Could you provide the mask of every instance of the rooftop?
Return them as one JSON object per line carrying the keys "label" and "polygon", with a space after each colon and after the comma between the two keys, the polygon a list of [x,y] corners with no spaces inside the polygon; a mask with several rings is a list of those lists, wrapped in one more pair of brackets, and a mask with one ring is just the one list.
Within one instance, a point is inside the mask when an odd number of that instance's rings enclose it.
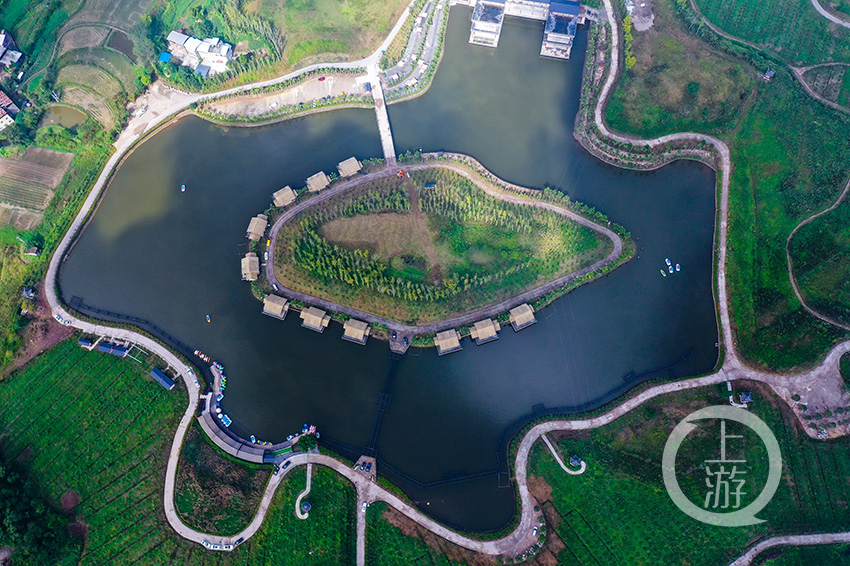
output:
{"label": "rooftop", "polygon": [[248,281],[256,281],[258,278],[260,270],[259,259],[256,253],[250,252],[249,251],[241,261],[242,279]]}
{"label": "rooftop", "polygon": [[529,304],[525,303],[520,305],[509,311],[510,317],[510,321],[515,331],[520,330],[536,322],[533,312],[535,311],[533,309]]}
{"label": "rooftop", "polygon": [[455,329],[451,329],[436,334],[434,341],[436,347],[439,355],[443,355],[461,350],[460,340],[461,336]]}
{"label": "rooftop", "polygon": [[262,313],[282,319],[284,319],[289,308],[289,301],[283,297],[275,295],[267,295],[264,299]]}
{"label": "rooftop", "polygon": [[247,238],[253,241],[258,241],[264,234],[268,224],[268,216],[260,214],[250,220],[246,235]]}
{"label": "rooftop", "polygon": [[479,345],[498,339],[498,331],[500,327],[499,323],[488,318],[474,324],[469,335],[477,342],[475,343]]}
{"label": "rooftop", "polygon": [[300,317],[302,320],[302,326],[316,331],[321,333],[329,324],[331,317],[323,310],[311,306],[301,311]]}
{"label": "rooftop", "polygon": [[286,206],[290,204],[296,199],[297,195],[291,188],[288,184],[287,186],[277,191],[272,195],[273,199],[273,204],[277,207],[281,207]]}
{"label": "rooftop", "polygon": [[366,322],[354,319],[349,319],[344,324],[344,330],[343,339],[360,344],[365,344],[370,332],[370,325]]}
{"label": "rooftop", "polygon": [[326,174],[322,170],[307,179],[307,186],[310,192],[317,192],[327,187],[330,182]]}
{"label": "rooftop", "polygon": [[171,31],[166,38],[168,42],[174,43],[183,46],[190,37],[189,36],[177,31]]}
{"label": "rooftop", "polygon": [[349,158],[338,164],[338,168],[339,172],[342,177],[349,177],[354,175],[362,169],[362,164],[353,156]]}

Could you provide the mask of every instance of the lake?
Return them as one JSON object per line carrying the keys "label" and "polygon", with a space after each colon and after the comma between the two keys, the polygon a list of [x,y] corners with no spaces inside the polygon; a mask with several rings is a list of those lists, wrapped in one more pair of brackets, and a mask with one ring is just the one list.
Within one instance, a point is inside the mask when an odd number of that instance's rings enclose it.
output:
{"label": "lake", "polygon": [[[638,247],[636,258],[611,274],[571,292],[537,314],[539,323],[517,334],[505,327],[498,341],[478,347],[466,340],[462,352],[438,358],[434,350],[411,350],[398,365],[390,389],[392,400],[376,441],[380,472],[399,484],[419,507],[439,520],[466,530],[489,531],[507,524],[515,511],[514,494],[507,481],[504,443],[512,432],[534,415],[591,408],[612,399],[640,381],[654,377],[677,378],[711,371],[717,360],[717,329],[711,284],[716,174],[704,165],[682,161],[653,172],[635,173],[611,167],[590,156],[572,138],[586,39],[581,31],[570,62],[539,58],[542,24],[507,18],[497,50],[468,45],[469,9],[455,6],[446,31],[446,52],[431,89],[422,97],[388,107],[397,149],[454,150],[472,155],[499,176],[524,186],[557,188],[603,212],[630,231]],[[240,434],[278,442],[307,423],[315,424],[331,447],[353,459],[370,443],[378,398],[392,366],[387,344],[372,339],[365,347],[341,341],[342,327],[335,323],[321,335],[301,328],[296,314],[282,321],[261,315],[262,307],[240,276],[239,258],[248,250],[244,232],[250,218],[267,208],[273,192],[287,184],[300,188],[307,177],[320,169],[329,172],[351,154],[361,159],[382,155],[373,110],[341,110],[260,128],[226,128],[195,118],[184,119],[140,146],[118,171],[95,216],[71,252],[59,280],[64,299],[150,320],[179,343],[203,350],[226,365],[229,381],[223,406]],[[682,271],[662,278],[666,257],[682,266]]]}

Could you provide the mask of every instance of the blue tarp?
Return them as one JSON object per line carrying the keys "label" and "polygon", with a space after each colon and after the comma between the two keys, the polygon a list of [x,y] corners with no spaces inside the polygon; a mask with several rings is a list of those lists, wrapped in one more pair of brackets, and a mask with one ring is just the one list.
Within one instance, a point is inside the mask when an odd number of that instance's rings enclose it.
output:
{"label": "blue tarp", "polygon": [[162,63],[169,63],[171,60],[171,54],[166,52],[162,52],[159,57],[158,61]]}

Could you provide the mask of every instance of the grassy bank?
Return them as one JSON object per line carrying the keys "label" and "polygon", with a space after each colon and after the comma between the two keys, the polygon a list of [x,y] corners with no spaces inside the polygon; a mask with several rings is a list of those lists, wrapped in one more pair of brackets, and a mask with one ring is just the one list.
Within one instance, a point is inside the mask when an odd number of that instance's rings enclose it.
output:
{"label": "grassy bank", "polygon": [[[737,119],[710,129],[707,123],[695,127],[727,138],[733,163],[729,200],[727,279],[732,317],[740,353],[753,364],[779,371],[812,364],[846,334],[806,313],[791,291],[785,255],[785,242],[792,229],[802,220],[833,203],[846,182],[846,164],[850,156],[850,118],[810,98],[779,61],[769,59],[762,52],[733,43],[705,27],[687,3],[674,4],[681,28],[704,50],[714,51],[726,59],[732,58],[746,69],[774,67],[777,75],[770,82],[760,82],[738,112]],[[837,234],[827,256],[819,253],[800,259],[807,272],[802,273],[813,296],[821,297],[835,313],[836,297],[843,296],[843,278],[818,275],[814,271],[828,257],[840,257],[843,239]],[[627,70],[620,80],[633,96],[631,103],[637,107],[656,108],[659,96],[652,83],[635,81]],[[672,81],[675,74],[679,86],[701,81],[702,72],[699,68],[672,70],[664,68],[657,77]],[[650,129],[645,123],[621,119],[615,124],[628,134],[646,135]],[[667,42],[648,43],[646,49],[649,60],[664,60]],[[656,134],[672,133],[686,124],[671,122],[671,127],[652,130]],[[641,34],[650,32],[635,32],[634,49],[641,49]],[[665,6],[659,8],[663,23]],[[820,249],[829,246],[827,238]]]}
{"label": "grassy bank", "polygon": [[[52,526],[61,532],[69,522],[71,532],[85,541],[79,564],[173,564],[278,565],[284,548],[289,564],[353,564],[355,492],[349,482],[327,469],[316,469],[309,501],[314,505],[309,520],[303,522],[294,517],[294,503],[305,482],[304,469],[293,470],[280,486],[262,529],[234,553],[213,553],[177,537],[165,520],[162,504],[163,482],[167,457],[176,425],[185,407],[186,397],[180,388],[167,392],[147,376],[152,365],[80,349],[74,341],[68,341],[40,356],[21,371],[0,383],[0,453],[4,462],[15,461],[44,497],[44,504],[64,512],[64,522]],[[250,477],[256,470],[223,459],[202,440],[191,435],[183,452],[202,470],[225,470],[231,483]],[[235,515],[228,523],[221,518],[226,513],[196,504],[193,508],[203,515],[195,519],[232,527],[239,522]],[[192,486],[184,482],[177,502],[192,500]],[[217,489],[228,490],[226,480]],[[215,492],[207,501],[216,503]]]}
{"label": "grassy bank", "polygon": [[385,317],[415,323],[437,321],[496,302],[592,264],[610,251],[610,243],[591,231],[551,211],[505,202],[490,196],[460,175],[443,169],[411,172],[410,179],[386,178],[367,183],[301,212],[283,227],[276,252],[277,278],[287,287]]}
{"label": "grassy bank", "polygon": [[632,68],[624,71],[612,93],[606,111],[606,122],[616,130],[633,133],[645,137],[654,137],[672,132],[684,131],[714,133],[731,130],[744,110],[755,86],[755,72],[749,65],[714,49],[689,33],[676,13],[673,0],[658,0],[652,4],[654,18],[652,27],[645,31],[632,30],[632,51],[636,61]]}

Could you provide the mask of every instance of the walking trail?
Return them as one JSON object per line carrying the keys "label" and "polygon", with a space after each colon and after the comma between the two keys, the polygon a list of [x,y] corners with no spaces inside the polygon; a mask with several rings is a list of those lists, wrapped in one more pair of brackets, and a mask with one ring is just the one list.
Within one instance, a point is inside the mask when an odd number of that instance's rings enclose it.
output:
{"label": "walking trail", "polygon": [[[497,540],[480,540],[462,535],[443,526],[340,461],[322,454],[300,453],[289,458],[290,466],[270,479],[254,518],[243,531],[230,537],[219,537],[199,532],[185,525],[177,514],[174,503],[176,468],[187,428],[195,416],[200,396],[194,384],[195,376],[190,366],[161,344],[137,332],[78,319],[66,310],[56,294],[57,275],[72,242],[83,226],[117,164],[141,133],[127,129],[116,145],[118,150],[109,161],[51,260],[46,278],[45,293],[53,313],[83,332],[100,335],[116,341],[135,342],[158,356],[184,381],[189,397],[188,406],[177,428],[168,459],[163,497],[167,521],[179,535],[191,541],[226,545],[251,536],[260,528],[276,490],[287,473],[297,466],[310,464],[321,465],[334,469],[354,484],[357,492],[357,565],[365,565],[365,516],[361,504],[383,501],[423,527],[453,543],[473,551],[495,556],[517,556],[538,543],[532,529],[536,524],[535,502],[527,486],[527,464],[532,445],[544,434],[556,431],[588,430],[607,425],[653,398],[673,392],[722,383],[728,380],[747,379],[765,383],[789,403],[794,392],[807,387],[826,388],[840,392],[843,384],[837,368],[841,355],[850,350],[850,341],[835,346],[819,366],[803,374],[788,376],[766,374],[744,366],[735,352],[729,316],[725,274],[727,221],[730,166],[729,150],[723,142],[710,136],[687,133],[674,134],[642,142],[654,146],[680,140],[704,140],[715,148],[720,156],[721,192],[719,207],[717,268],[718,280],[716,297],[725,353],[722,368],[711,375],[654,386],[635,394],[605,413],[591,418],[545,422],[532,427],[520,441],[513,465],[520,510],[518,523],[512,532]],[[850,542],[850,532],[777,537],[760,541],[734,562],[734,566],[746,566],[761,552],[777,545],[805,545]],[[594,113],[596,125],[605,136],[624,141],[636,141],[609,131],[602,120],[602,109],[617,76],[619,60],[615,55],[610,62],[610,70]],[[141,129],[148,130],[186,108],[192,102],[217,95],[187,95],[180,98]],[[608,23],[612,28],[612,53],[620,54],[619,38],[611,0],[603,0]],[[337,66],[360,66],[374,64],[402,25],[406,12],[380,49],[366,60]],[[236,88],[227,92],[240,91],[285,80],[289,76]]]}
{"label": "walking trail", "polygon": [[313,467],[312,463],[308,463],[306,467],[306,485],[305,490],[300,493],[295,502],[295,511],[298,518],[305,521],[309,516],[309,512],[302,512],[301,508],[301,504],[304,498],[310,493]]}

